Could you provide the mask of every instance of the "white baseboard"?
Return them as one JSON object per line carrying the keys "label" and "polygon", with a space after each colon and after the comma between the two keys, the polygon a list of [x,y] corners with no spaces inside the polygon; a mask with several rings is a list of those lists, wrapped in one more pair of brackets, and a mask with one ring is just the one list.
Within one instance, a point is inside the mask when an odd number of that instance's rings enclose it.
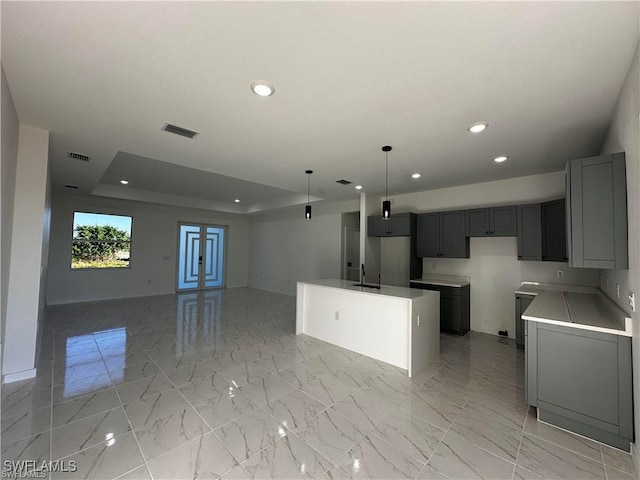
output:
{"label": "white baseboard", "polygon": [[37,369],[31,369],[13,373],[3,375],[3,384],[6,384],[28,379],[36,377]]}

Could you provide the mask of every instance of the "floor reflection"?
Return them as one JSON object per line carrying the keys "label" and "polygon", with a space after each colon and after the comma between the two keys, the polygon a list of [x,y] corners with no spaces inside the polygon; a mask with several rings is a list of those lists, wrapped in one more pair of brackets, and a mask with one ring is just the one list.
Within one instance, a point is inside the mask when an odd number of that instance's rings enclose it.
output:
{"label": "floor reflection", "polygon": [[179,294],[177,301],[176,330],[176,354],[181,354],[189,350],[197,341],[206,341],[211,344],[217,342],[220,338],[220,323],[222,307],[222,290],[208,290],[198,292]]}

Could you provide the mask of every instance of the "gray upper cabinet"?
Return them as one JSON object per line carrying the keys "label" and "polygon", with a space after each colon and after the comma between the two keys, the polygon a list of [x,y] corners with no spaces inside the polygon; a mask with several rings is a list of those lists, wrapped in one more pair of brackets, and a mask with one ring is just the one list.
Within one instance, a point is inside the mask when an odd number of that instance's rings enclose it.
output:
{"label": "gray upper cabinet", "polygon": [[567,253],[566,236],[565,199],[560,199],[553,201],[545,202],[541,204],[542,238],[542,261],[548,261],[565,262],[568,260]]}
{"label": "gray upper cabinet", "polygon": [[565,175],[566,185],[566,200],[567,238],[569,265],[575,267],[613,269],[628,269],[626,182],[625,159],[624,152],[590,158],[573,160],[567,163]]}
{"label": "gray upper cabinet", "polygon": [[502,207],[496,207],[467,210],[467,219],[466,234],[470,237],[501,236],[517,236],[516,225],[517,225],[516,216],[516,206],[504,206]]}
{"label": "gray upper cabinet", "polygon": [[541,216],[541,205],[537,202],[536,204],[520,205],[517,206],[517,242],[518,260],[529,261],[540,261],[542,256],[542,239]]}
{"label": "gray upper cabinet", "polygon": [[398,214],[393,214],[390,219],[385,220],[380,215],[368,216],[368,236],[384,237],[397,236],[411,236],[411,216],[416,214],[406,213],[400,213]]}
{"label": "gray upper cabinet", "polygon": [[439,212],[422,214],[418,215],[417,226],[417,253],[419,257],[469,258],[469,240],[466,236],[466,210],[457,211]]}

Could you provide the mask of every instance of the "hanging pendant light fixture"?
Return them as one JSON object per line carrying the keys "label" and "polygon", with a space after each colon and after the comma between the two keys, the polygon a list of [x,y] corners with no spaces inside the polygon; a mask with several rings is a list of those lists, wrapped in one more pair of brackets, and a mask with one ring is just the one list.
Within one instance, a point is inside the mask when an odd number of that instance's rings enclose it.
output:
{"label": "hanging pendant light fixture", "polygon": [[314,172],[311,170],[306,170],[305,173],[307,174],[308,178],[308,199],[307,204],[305,207],[305,218],[307,219],[311,219],[311,215],[310,194],[310,175]]}
{"label": "hanging pendant light fixture", "polygon": [[382,203],[382,217],[385,221],[391,218],[391,203],[388,198],[388,152],[392,150],[392,146],[383,146],[381,151],[385,152],[385,162],[386,166],[385,181],[385,199]]}

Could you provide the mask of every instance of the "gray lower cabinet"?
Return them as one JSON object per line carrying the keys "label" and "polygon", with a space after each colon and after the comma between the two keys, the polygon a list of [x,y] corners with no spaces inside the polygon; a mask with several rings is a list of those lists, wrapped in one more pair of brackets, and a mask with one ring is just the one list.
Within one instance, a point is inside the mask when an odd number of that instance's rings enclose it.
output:
{"label": "gray lower cabinet", "polygon": [[594,439],[628,452],[634,439],[633,426],[631,338],[627,337],[530,321],[526,321],[526,403],[537,407],[540,420]]}
{"label": "gray lower cabinet", "polygon": [[409,287],[414,288],[437,291],[440,292],[440,330],[446,332],[458,335],[465,335],[470,329],[470,286],[455,287],[411,282]]}
{"label": "gray lower cabinet", "polygon": [[391,218],[385,220],[379,215],[373,215],[368,217],[368,236],[380,237],[403,236],[411,236],[411,230],[412,218],[416,215],[412,213],[400,213],[398,214],[392,214]]}
{"label": "gray lower cabinet", "polygon": [[536,296],[521,294],[516,294],[515,299],[515,320],[516,342],[517,349],[525,349],[525,322],[521,316]]}
{"label": "gray lower cabinet", "polygon": [[589,158],[572,160],[567,163],[565,175],[566,185],[566,202],[567,238],[569,265],[575,267],[612,269],[628,269],[627,232],[627,206],[625,157],[624,152]]}
{"label": "gray lower cabinet", "polygon": [[465,233],[466,229],[466,211],[460,210],[458,211],[452,211],[428,213],[418,215],[417,220],[417,256],[422,257],[463,258],[469,258],[469,240]]}
{"label": "gray lower cabinet", "polygon": [[517,233],[516,228],[517,223],[516,218],[516,206],[504,206],[497,207],[474,209],[468,210],[467,215],[467,221],[466,234],[470,237],[501,236],[516,236]]}

